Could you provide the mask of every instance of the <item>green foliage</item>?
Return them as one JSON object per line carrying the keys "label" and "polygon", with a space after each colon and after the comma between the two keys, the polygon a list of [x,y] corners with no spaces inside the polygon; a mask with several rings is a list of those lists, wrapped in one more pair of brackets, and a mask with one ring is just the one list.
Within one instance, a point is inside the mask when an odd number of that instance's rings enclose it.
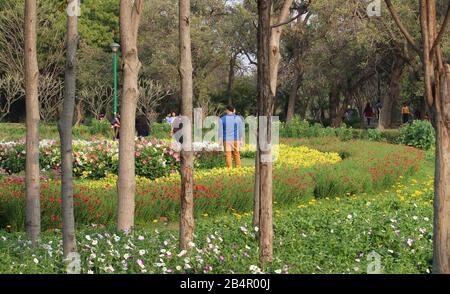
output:
{"label": "green foliage", "polygon": [[426,150],[430,149],[434,145],[435,141],[435,132],[433,127],[430,122],[426,121],[417,121],[417,120],[412,123],[407,125],[400,129],[400,137],[399,141],[403,144],[414,147]]}
{"label": "green foliage", "polygon": [[293,138],[304,138],[321,137],[334,136],[336,135],[334,129],[330,128],[324,128],[321,124],[317,123],[312,124],[305,120],[301,120],[300,118],[296,117],[287,123],[281,123],[280,128],[280,137]]}
{"label": "green foliage", "polygon": [[383,136],[381,131],[377,129],[369,129],[367,133],[369,142],[370,141],[377,141],[379,142],[383,140]]}
{"label": "green foliage", "polygon": [[108,120],[104,119],[103,120],[91,119],[89,126],[88,124],[90,134],[93,135],[99,135],[105,137],[111,136],[112,131],[111,130],[111,124]]}
{"label": "green foliage", "polygon": [[352,128],[347,126],[346,124],[342,124],[342,126],[338,128],[336,128],[336,134],[338,138],[342,141],[348,141],[353,139],[353,135]]}

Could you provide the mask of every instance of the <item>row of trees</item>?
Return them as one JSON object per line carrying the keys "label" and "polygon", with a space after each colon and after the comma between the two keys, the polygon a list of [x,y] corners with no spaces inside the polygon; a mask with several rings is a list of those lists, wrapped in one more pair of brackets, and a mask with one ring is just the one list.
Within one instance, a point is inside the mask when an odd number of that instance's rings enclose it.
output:
{"label": "row of trees", "polygon": [[[367,2],[358,0],[314,1],[295,0],[287,11],[291,22],[282,26],[283,36],[280,40],[278,53],[283,57],[280,61],[274,112],[287,120],[297,116],[336,126],[342,123],[343,114],[349,107],[361,112],[367,101],[374,102],[379,99],[384,103],[379,126],[382,130],[395,124],[395,113],[399,104],[425,95],[420,59],[402,35],[384,6],[380,17],[367,17]],[[241,113],[253,114],[257,112],[256,64],[257,2],[252,0],[233,2],[222,0],[192,0],[191,17],[194,105],[202,107],[211,114],[232,101]],[[93,116],[89,100],[101,100],[103,105],[110,105],[109,97],[101,94],[102,90],[112,86],[111,73],[112,65],[109,44],[112,40],[119,41],[119,10],[115,0],[83,1],[80,19],[80,33],[78,91],[89,95],[77,95],[77,116]],[[156,112],[163,114],[173,111],[179,112],[180,92],[178,85],[178,27],[174,21],[178,14],[172,0],[147,0],[143,6],[138,42],[139,56],[143,63],[140,79],[164,86],[164,92]],[[64,73],[64,10],[52,0],[39,1],[38,20],[38,34],[40,41],[37,48],[41,79],[39,87],[41,110],[48,106],[46,111],[41,111],[43,121],[54,120],[63,107],[53,107],[62,101]],[[14,35],[21,32],[23,25],[23,11],[19,10],[21,0],[13,2],[0,0],[0,81],[7,76],[22,76],[23,50],[14,50],[20,40],[12,40]],[[397,0],[393,4],[413,38],[420,39],[419,9],[414,0],[401,1]],[[0,98],[12,97],[12,114],[4,118],[12,120],[22,113],[24,94],[10,95],[0,87]],[[437,19],[444,19],[445,0],[438,0]],[[443,57],[450,55],[450,41],[443,37],[442,42]],[[429,111],[424,102],[413,106],[420,109],[422,116]],[[274,11],[281,12],[284,1],[273,1]],[[110,106],[101,111],[111,112]]]}
{"label": "row of trees", "polygon": [[[363,58],[367,63],[380,62],[380,58],[367,58],[367,47],[380,45],[377,41],[353,39],[354,29],[349,20],[333,18],[333,10],[327,14],[328,6],[324,5],[312,15],[309,7],[315,1],[285,1],[258,0],[256,10],[258,17],[257,25],[256,60],[246,51],[249,60],[257,65],[257,115],[270,117],[276,109],[277,89],[280,85],[278,76],[286,74],[284,70],[293,70],[287,66],[280,71],[282,36],[292,41],[294,82],[291,89],[290,106],[295,105],[298,85],[303,79],[303,61],[312,55],[328,52],[337,57],[342,50],[349,53],[348,58]],[[385,0],[386,6],[407,43],[401,42],[386,51],[393,54],[390,77],[396,77],[404,64],[413,59],[408,51],[416,52],[423,69],[425,96],[436,132],[435,222],[434,229],[434,272],[450,273],[450,185],[450,128],[448,108],[450,104],[450,65],[445,60],[444,47],[450,15],[450,5],[442,6],[438,0],[418,0],[417,10],[420,18],[420,37],[414,36],[391,1]],[[144,0],[129,1],[120,0],[120,38],[122,46],[122,62],[123,80],[121,114],[122,124],[119,152],[118,207],[117,229],[123,231],[131,230],[134,225],[135,172],[134,167],[134,121],[140,93],[138,79],[141,68],[138,46],[138,33],[144,5]],[[33,243],[37,243],[40,229],[39,184],[39,101],[38,97],[39,77],[37,46],[37,11],[36,0],[25,0],[24,63],[27,124],[26,207],[26,223],[27,231]],[[73,211],[71,132],[75,104],[77,75],[78,17],[70,12],[67,18],[65,75],[63,108],[59,126],[61,141],[64,256],[76,251],[75,226]],[[255,177],[254,224],[259,226],[260,256],[262,264],[270,262],[273,254],[272,193],[272,163],[266,159],[271,157],[271,150],[258,142]],[[318,73],[317,88],[329,82],[329,111],[333,124],[337,124],[342,110],[353,101],[362,84],[371,79],[379,67],[347,68],[345,62],[336,58],[325,62],[330,63],[338,62],[343,69],[338,72],[332,70],[323,77]],[[191,119],[195,93],[193,52],[191,36],[191,4],[189,0],[179,0],[179,56],[178,69],[181,88],[181,114]],[[181,177],[180,248],[187,250],[194,237],[193,198],[193,152],[182,150]],[[318,37],[324,42],[315,42],[314,47],[308,48],[309,41],[304,41],[305,31],[319,29],[309,25],[321,17],[334,24],[345,37],[337,43],[323,30]],[[355,18],[350,19],[358,29],[364,29],[366,20],[356,2],[345,1],[353,5]],[[264,128],[258,125],[258,137],[271,138],[270,127]],[[399,92],[396,84],[388,89],[391,98]],[[363,46],[357,50],[345,51],[351,42],[356,46]],[[398,40],[395,31],[387,30],[394,40]],[[68,0],[69,8],[73,3],[77,0]],[[398,57],[402,54],[410,59]],[[264,129],[266,134],[259,133]],[[184,133],[189,137],[191,132]],[[267,127],[272,123],[268,120]],[[402,50],[398,44],[403,44]]]}

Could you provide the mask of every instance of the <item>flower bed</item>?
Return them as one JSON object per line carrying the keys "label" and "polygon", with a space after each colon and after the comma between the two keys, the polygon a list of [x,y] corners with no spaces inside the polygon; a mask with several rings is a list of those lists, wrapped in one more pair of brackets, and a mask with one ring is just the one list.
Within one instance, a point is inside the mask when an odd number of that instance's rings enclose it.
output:
{"label": "flower bed", "polygon": [[[112,174],[117,174],[118,170],[118,141],[74,141],[73,147],[74,165],[73,171],[75,177],[82,179],[100,179]],[[136,171],[137,175],[151,179],[166,176],[179,170],[180,158],[179,152],[167,141],[149,140],[136,140],[136,147],[135,151],[136,163]],[[0,142],[0,169],[9,174],[17,174],[25,171],[25,146],[23,142]],[[218,145],[206,143],[194,143],[194,148],[196,156],[195,168],[210,168],[220,165],[224,161],[219,152],[220,149]],[[53,140],[44,140],[40,142],[40,165],[43,172],[47,173],[51,171],[59,171],[60,167],[60,147],[58,142]]]}
{"label": "flower bed", "polygon": [[[309,148],[289,146],[275,165],[273,177],[273,188],[274,200],[280,205],[291,205],[309,198],[341,197],[376,190],[385,189],[401,176],[406,175],[419,168],[424,155],[422,151],[409,147],[360,141],[356,141],[349,145],[340,142],[326,145],[327,149],[345,149],[351,155],[345,160],[340,160],[336,153],[323,153]],[[253,203],[254,167],[246,167],[238,169],[219,168],[195,171],[195,217],[206,217],[217,214],[247,212],[251,210]],[[179,209],[180,179],[178,173],[153,180],[141,177],[137,177],[136,206],[136,224],[158,221],[162,216],[174,221],[178,218]],[[116,176],[111,175],[100,180],[84,180],[75,182],[75,211],[77,224],[114,224],[116,217],[117,194],[116,189]],[[14,230],[23,229],[24,211],[24,189],[23,176],[0,179],[0,228],[10,225]],[[41,186],[42,224],[44,228],[60,227],[60,180],[44,179]]]}

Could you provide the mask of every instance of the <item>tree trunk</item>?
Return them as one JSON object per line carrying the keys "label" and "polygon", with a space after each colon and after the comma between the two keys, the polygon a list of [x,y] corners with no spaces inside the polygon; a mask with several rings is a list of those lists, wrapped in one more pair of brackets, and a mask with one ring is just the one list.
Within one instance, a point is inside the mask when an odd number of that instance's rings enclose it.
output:
{"label": "tree trunk", "polygon": [[436,130],[436,153],[435,176],[434,223],[433,272],[438,273],[450,273],[450,156],[449,152],[450,148],[450,114],[448,110],[450,109],[450,64],[445,66],[445,73],[441,73],[441,79],[440,83],[441,91],[441,104],[435,106],[441,108],[436,114],[435,124]]}
{"label": "tree trunk", "polygon": [[390,127],[392,123],[392,108],[395,101],[399,101],[400,97],[401,88],[400,84],[405,62],[402,58],[395,58],[392,65],[390,75],[389,89],[388,94],[383,97],[382,105],[378,127],[380,130],[384,130]]}
{"label": "tree trunk", "polygon": [[40,118],[39,111],[38,86],[39,80],[39,72],[37,58],[36,40],[37,38],[36,28],[37,22],[36,0],[25,0],[25,27],[24,31],[25,47],[24,65],[25,69],[26,117],[26,227],[27,233],[34,246],[38,240],[41,226],[40,221],[40,179],[39,156],[39,122]]}
{"label": "tree trunk", "polygon": [[77,115],[76,116],[76,120],[75,125],[78,126],[80,125],[83,120],[83,111],[82,100],[80,99],[76,105],[76,111]]}
{"label": "tree trunk", "polygon": [[180,249],[189,249],[189,243],[193,241],[194,227],[194,217],[193,172],[192,130],[191,123],[193,116],[193,75],[191,45],[190,22],[190,0],[179,0],[179,26],[180,48],[180,61],[179,70],[181,85],[182,108],[181,113],[188,123],[183,124],[183,128],[188,128],[183,133],[183,148],[181,152],[181,190],[180,235]]}
{"label": "tree trunk", "polygon": [[[62,178],[61,182],[62,214],[62,220],[63,226],[62,230],[63,238],[63,255],[66,259],[69,254],[77,251],[75,231],[75,225],[73,201],[73,165],[72,142],[72,129],[75,105],[76,85],[76,73],[77,59],[76,54],[78,43],[78,19],[77,15],[69,16],[68,14],[67,19],[66,54],[65,85],[63,108],[62,114],[59,123],[58,127],[61,143],[61,162]],[[68,5],[71,2],[78,0],[68,0]]]}
{"label": "tree trunk", "polygon": [[300,85],[302,77],[300,71],[296,70],[292,86],[290,91],[288,105],[286,116],[286,122],[287,122],[291,121],[294,117],[295,113],[295,109],[296,103],[298,100],[298,92]]}
{"label": "tree trunk", "polygon": [[338,120],[338,116],[339,96],[339,92],[336,86],[332,85],[329,95],[329,113],[330,123],[332,127],[339,127],[340,122]]}
{"label": "tree trunk", "polygon": [[[271,117],[273,112],[274,98],[274,88],[271,84],[274,72],[271,66],[270,55],[273,54],[271,40],[271,26],[270,22],[271,16],[271,0],[259,0],[258,3],[258,92],[258,115],[268,118],[263,125],[258,118],[258,128],[257,132],[258,141],[257,148],[260,153],[259,164],[260,179],[259,194],[260,198],[259,221],[260,226],[259,245],[261,266],[264,267],[266,263],[272,261],[273,257],[273,239],[272,184],[271,139]],[[262,144],[265,140],[268,144]]]}
{"label": "tree trunk", "polygon": [[[269,58],[270,66],[269,65],[270,77],[271,96],[276,97],[277,84],[278,76],[279,64],[281,60],[280,47],[280,41],[283,29],[283,26],[277,26],[271,29]],[[280,24],[286,22],[289,16],[293,0],[284,0],[283,6],[281,10],[280,14],[277,20],[277,24]],[[271,23],[271,19],[269,19],[269,26]]]}
{"label": "tree trunk", "polygon": [[[268,41],[269,47],[267,54],[269,59],[266,65],[269,75],[269,83],[271,94],[274,100],[276,96],[277,84],[278,70],[281,56],[279,47],[283,26],[278,26],[274,28],[271,28],[271,16],[269,11],[268,27],[269,27]],[[259,195],[260,188],[258,188],[260,183],[260,167],[258,162],[256,160],[255,175],[255,187],[254,196],[253,219],[255,224],[260,222],[255,220],[260,218],[260,213],[261,207],[259,207],[261,195]],[[276,24],[280,24],[284,22],[288,19],[293,0],[285,0]],[[263,1],[261,2],[258,0],[258,6],[266,6],[262,3],[270,2],[270,7],[272,2],[273,1]],[[265,87],[261,84],[259,82],[263,81],[258,79],[258,91],[261,90],[261,86]],[[261,156],[258,156],[259,151],[257,146],[257,159]],[[258,31],[258,37],[262,33]],[[260,114],[258,108],[258,118]],[[257,136],[259,143],[259,133]]]}
{"label": "tree trunk", "polygon": [[126,0],[120,0],[120,31],[123,62],[123,88],[121,112],[121,122],[119,148],[119,167],[118,190],[118,208],[117,227],[119,231],[128,231],[132,229],[134,225],[135,195],[135,121],[137,101],[139,94],[138,81],[138,77],[141,66],[138,56],[137,40],[139,25],[143,3],[143,0],[137,0],[133,2]]}
{"label": "tree trunk", "polygon": [[235,68],[237,55],[233,53],[231,59],[230,57],[229,69],[228,78],[227,91],[228,101],[228,105],[233,105],[233,91],[235,76]]}

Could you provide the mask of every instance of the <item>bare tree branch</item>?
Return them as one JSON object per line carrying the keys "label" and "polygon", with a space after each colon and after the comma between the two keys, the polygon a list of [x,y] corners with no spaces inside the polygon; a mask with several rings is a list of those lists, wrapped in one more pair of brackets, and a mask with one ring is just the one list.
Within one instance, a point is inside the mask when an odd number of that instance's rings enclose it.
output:
{"label": "bare tree branch", "polygon": [[405,37],[414,50],[418,53],[419,56],[421,56],[421,52],[419,48],[411,35],[407,29],[404,25],[392,4],[393,3],[389,0],[385,0],[385,2],[394,20]]}
{"label": "bare tree branch", "polygon": [[449,2],[446,15],[440,30],[435,41],[434,42],[430,52],[430,56],[432,56],[433,55],[436,48],[439,44],[445,34],[447,27],[447,26],[450,21],[450,2]]}

